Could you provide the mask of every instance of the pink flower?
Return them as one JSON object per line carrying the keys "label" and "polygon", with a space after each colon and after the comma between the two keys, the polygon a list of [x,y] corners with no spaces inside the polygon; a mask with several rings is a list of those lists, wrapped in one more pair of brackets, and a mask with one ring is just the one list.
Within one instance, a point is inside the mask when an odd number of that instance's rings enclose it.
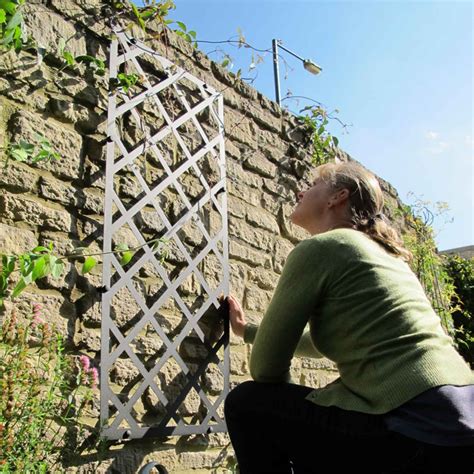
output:
{"label": "pink flower", "polygon": [[98,384],[99,376],[98,369],[94,367],[91,369],[92,381],[92,388],[94,389],[96,388]]}
{"label": "pink flower", "polygon": [[33,303],[33,319],[31,325],[33,329],[38,325],[40,324],[44,324],[44,320],[41,317],[42,312],[42,308],[41,304],[37,303]]}
{"label": "pink flower", "polygon": [[33,329],[34,328],[38,325],[40,324],[44,324],[44,320],[37,314],[35,312],[34,317],[31,325]]}
{"label": "pink flower", "polygon": [[89,372],[90,366],[90,359],[85,355],[81,355],[79,359],[80,359],[81,364],[82,368],[86,373]]}

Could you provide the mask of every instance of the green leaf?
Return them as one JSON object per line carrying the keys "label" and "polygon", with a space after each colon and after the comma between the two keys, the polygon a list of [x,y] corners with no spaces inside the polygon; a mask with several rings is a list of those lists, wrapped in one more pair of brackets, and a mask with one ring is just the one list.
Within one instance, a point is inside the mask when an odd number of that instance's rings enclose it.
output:
{"label": "green leaf", "polygon": [[89,256],[85,259],[82,269],[82,274],[86,274],[87,273],[95,266],[97,262],[96,261],[93,257]]}
{"label": "green leaf", "polygon": [[336,137],[331,137],[333,138],[333,142],[336,147],[338,146],[339,142],[338,138]]}
{"label": "green leaf", "polygon": [[17,296],[26,288],[27,284],[23,278],[21,278],[13,290],[11,296],[11,298],[15,298]]}
{"label": "green leaf", "polygon": [[2,255],[2,273],[7,276],[14,270],[16,258],[13,254],[13,256]]}
{"label": "green leaf", "polygon": [[24,140],[20,139],[19,144],[20,147],[29,153],[32,153],[34,150],[35,146],[32,144]]}
{"label": "green leaf", "polygon": [[[7,30],[16,30],[18,25],[20,25],[23,19],[21,13],[18,11],[16,11],[7,24],[6,27]],[[5,5],[5,10],[9,13],[8,9]],[[20,32],[21,34],[21,30],[20,28]]]}
{"label": "green leaf", "polygon": [[27,160],[29,155],[28,156],[28,152],[24,149],[20,148],[12,148],[10,152],[10,156],[14,159],[21,162]]}
{"label": "green leaf", "polygon": [[0,9],[0,24],[5,23],[6,21],[6,13],[4,9]]}
{"label": "green leaf", "polygon": [[71,66],[75,64],[75,59],[73,55],[68,51],[63,51],[62,55],[65,60],[66,60],[67,64]]}
{"label": "green leaf", "polygon": [[221,64],[222,67],[226,67],[230,62],[231,61],[227,58],[223,60]]}
{"label": "green leaf", "polygon": [[144,32],[145,30],[145,24],[142,18],[140,13],[137,8],[133,3],[131,3],[132,9],[138,21],[139,25],[142,29]]}
{"label": "green leaf", "polygon": [[53,277],[53,278],[58,279],[60,278],[63,272],[64,268],[64,264],[62,260],[61,259],[57,259],[51,267],[51,273]]}
{"label": "green leaf", "polygon": [[120,265],[125,265],[128,263],[129,263],[133,256],[133,252],[131,251],[127,251],[123,253],[120,263],[122,264]]}
{"label": "green leaf", "polygon": [[116,245],[115,250],[116,251],[125,251],[129,250],[129,248],[127,244],[120,243]]}
{"label": "green leaf", "polygon": [[0,7],[4,10],[10,15],[14,15],[14,14],[16,11],[17,6],[14,2],[8,1],[3,1],[0,3]]}
{"label": "green leaf", "polygon": [[45,276],[47,274],[46,261],[45,257],[42,257],[34,261],[34,265],[32,273],[32,281],[34,281]]}
{"label": "green leaf", "polygon": [[0,292],[3,293],[5,289],[6,289],[8,285],[8,281],[6,277],[4,275],[0,275]]}
{"label": "green leaf", "polygon": [[43,246],[39,246],[35,247],[32,251],[33,253],[40,252],[44,251],[49,253],[49,249]]}
{"label": "green leaf", "polygon": [[176,22],[181,29],[185,32],[187,31],[186,25],[183,22],[177,21]]}
{"label": "green leaf", "polygon": [[194,30],[192,30],[187,33],[194,38],[195,40],[197,35],[196,32]]}

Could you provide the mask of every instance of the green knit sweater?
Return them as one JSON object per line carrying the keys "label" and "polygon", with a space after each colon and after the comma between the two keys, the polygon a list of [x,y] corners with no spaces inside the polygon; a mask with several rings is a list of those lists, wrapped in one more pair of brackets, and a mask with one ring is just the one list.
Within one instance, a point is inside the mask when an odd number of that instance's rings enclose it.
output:
{"label": "green knit sweater", "polygon": [[[447,384],[462,386],[474,383],[474,372],[456,350],[450,337],[445,332],[419,281],[406,262],[392,255],[363,232],[348,228],[340,228],[315,235],[298,243],[289,254],[270,303],[259,326],[248,323],[244,332],[244,341],[253,344],[250,357],[250,374],[255,381],[296,383],[290,378],[290,367],[293,356],[318,358],[326,357],[336,363],[339,373],[336,380],[322,388],[316,388],[305,398],[321,406],[334,405],[344,409],[374,414],[383,414],[395,408],[429,388]],[[309,322],[309,331],[304,329]]]}

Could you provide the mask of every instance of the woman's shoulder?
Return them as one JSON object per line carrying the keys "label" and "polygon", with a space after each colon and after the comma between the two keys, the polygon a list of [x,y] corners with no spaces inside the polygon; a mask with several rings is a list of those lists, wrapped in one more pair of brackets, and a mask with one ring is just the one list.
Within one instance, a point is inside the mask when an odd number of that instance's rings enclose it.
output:
{"label": "woman's shoulder", "polygon": [[322,233],[314,235],[300,242],[300,243],[307,242],[303,245],[308,245],[345,246],[343,245],[352,246],[371,245],[376,242],[369,236],[363,232],[352,228],[337,228]]}

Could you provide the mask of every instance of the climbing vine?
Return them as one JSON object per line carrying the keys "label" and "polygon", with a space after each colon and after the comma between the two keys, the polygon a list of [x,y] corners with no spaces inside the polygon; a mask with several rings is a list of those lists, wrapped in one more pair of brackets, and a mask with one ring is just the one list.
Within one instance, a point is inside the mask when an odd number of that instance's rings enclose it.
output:
{"label": "climbing vine", "polygon": [[[454,263],[452,266],[446,265],[445,257],[438,253],[434,238],[434,231],[432,225],[435,214],[428,208],[429,202],[417,198],[414,205],[402,205],[402,209],[394,210],[394,215],[403,218],[411,232],[407,232],[402,235],[405,246],[413,253],[413,259],[410,263],[411,268],[417,276],[441,321],[444,330],[453,340],[455,347],[466,360],[472,362],[466,352],[466,346],[472,345],[472,317],[470,325],[455,325],[453,314],[459,314],[460,308],[459,303],[460,297],[457,293],[465,294],[466,290],[458,280],[458,290],[453,275]],[[439,215],[447,211],[447,204],[441,201],[438,205]],[[464,320],[467,316],[463,312]]]}
{"label": "climbing vine", "polygon": [[474,370],[474,258],[464,258],[457,255],[443,255],[443,265],[454,286],[454,290],[451,296],[452,317],[456,333],[456,339],[458,343],[458,349],[460,353]]}
{"label": "climbing vine", "polygon": [[305,128],[306,135],[305,142],[305,146],[309,146],[311,150],[311,160],[313,165],[318,166],[329,161],[330,158],[334,158],[334,149],[330,145],[337,148],[339,141],[336,137],[331,135],[326,129],[328,122],[328,116],[327,111],[323,109],[319,104],[315,106],[307,106],[299,111],[308,113],[305,115],[298,115],[297,117],[302,123]]}

